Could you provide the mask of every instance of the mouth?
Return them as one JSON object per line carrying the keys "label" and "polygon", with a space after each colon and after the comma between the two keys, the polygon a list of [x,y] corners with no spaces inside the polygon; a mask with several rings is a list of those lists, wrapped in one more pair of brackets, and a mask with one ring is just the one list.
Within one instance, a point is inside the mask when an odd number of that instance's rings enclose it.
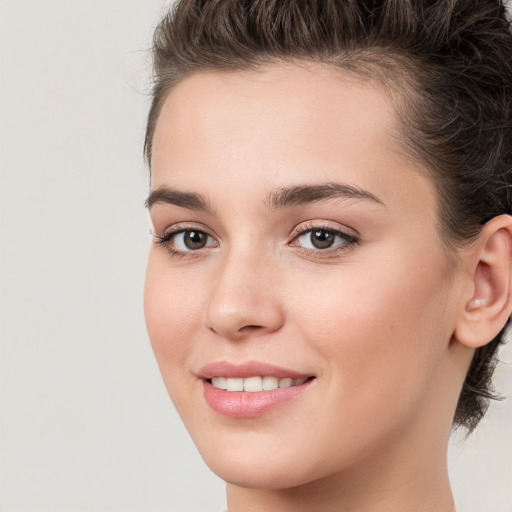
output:
{"label": "mouth", "polygon": [[214,411],[230,418],[253,418],[261,416],[306,392],[314,383],[316,376],[304,374],[293,370],[258,362],[250,362],[239,364],[234,364],[223,361],[209,364],[201,369],[198,375],[206,402]]}
{"label": "mouth", "polygon": [[236,377],[231,377],[217,376],[206,380],[215,388],[231,392],[239,392],[243,391],[251,393],[275,390],[281,388],[287,388],[301,385],[314,378],[313,376],[296,378],[288,377],[281,378],[274,376],[253,376],[244,378]]}

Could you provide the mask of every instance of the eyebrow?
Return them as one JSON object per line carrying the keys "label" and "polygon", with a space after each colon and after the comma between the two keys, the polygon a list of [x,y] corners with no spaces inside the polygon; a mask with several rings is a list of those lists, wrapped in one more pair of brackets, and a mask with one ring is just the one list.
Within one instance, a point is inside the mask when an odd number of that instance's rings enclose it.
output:
{"label": "eyebrow", "polygon": [[208,201],[204,197],[197,193],[183,192],[163,185],[151,192],[145,202],[145,206],[150,209],[156,204],[162,203],[167,204],[171,204],[188,209],[208,212],[212,212],[212,208]]}
{"label": "eyebrow", "polygon": [[273,210],[288,207],[294,205],[301,205],[333,198],[370,200],[379,204],[385,205],[378,197],[366,190],[351,185],[334,182],[329,182],[315,185],[299,185],[286,188],[279,188],[276,192],[269,194],[267,201],[268,207]]}
{"label": "eyebrow", "polygon": [[[265,203],[269,209],[275,210],[297,205],[303,205],[333,198],[370,200],[379,204],[385,205],[378,197],[368,191],[351,185],[333,182],[312,185],[308,184],[280,188],[276,191],[269,194]],[[146,201],[145,206],[149,209],[156,204],[162,203],[171,204],[188,209],[212,213],[213,209],[207,200],[200,194],[180,191],[164,185],[152,191]]]}

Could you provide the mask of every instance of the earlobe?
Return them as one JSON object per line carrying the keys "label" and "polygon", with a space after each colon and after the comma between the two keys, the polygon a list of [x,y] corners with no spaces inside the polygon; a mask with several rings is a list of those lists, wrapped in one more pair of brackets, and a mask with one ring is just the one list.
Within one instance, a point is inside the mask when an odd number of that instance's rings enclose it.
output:
{"label": "earlobe", "polygon": [[478,348],[488,343],[498,334],[505,324],[511,313],[512,303],[512,216],[502,215],[491,219],[483,228],[472,248],[468,257],[470,269],[470,277],[472,281],[472,294],[465,302],[465,309],[461,312],[455,334],[455,339],[461,343],[473,348]]}

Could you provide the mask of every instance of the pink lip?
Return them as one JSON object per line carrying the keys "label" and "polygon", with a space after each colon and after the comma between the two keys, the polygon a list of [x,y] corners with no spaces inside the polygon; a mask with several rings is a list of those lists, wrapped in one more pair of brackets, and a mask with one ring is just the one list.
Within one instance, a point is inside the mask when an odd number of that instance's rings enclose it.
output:
{"label": "pink lip", "polygon": [[222,390],[213,386],[209,381],[212,377],[218,376],[238,378],[244,378],[254,376],[274,376],[280,378],[288,377],[293,378],[312,377],[312,376],[277,366],[253,361],[240,364],[234,364],[223,361],[208,364],[199,371],[198,375],[201,379],[202,389],[206,401],[213,410],[225,416],[233,418],[252,418],[260,416],[282,404],[286,403],[304,392],[312,383],[314,379],[308,380],[302,384],[285,388],[278,388],[274,390],[255,392],[238,392]]}
{"label": "pink lip", "polygon": [[285,377],[296,378],[309,377],[313,374],[305,374],[289,369],[261,362],[251,361],[236,364],[225,361],[218,361],[206,365],[197,372],[197,376],[203,379],[210,379],[217,376],[239,378],[245,378],[255,376],[274,376],[280,378],[287,378]]}

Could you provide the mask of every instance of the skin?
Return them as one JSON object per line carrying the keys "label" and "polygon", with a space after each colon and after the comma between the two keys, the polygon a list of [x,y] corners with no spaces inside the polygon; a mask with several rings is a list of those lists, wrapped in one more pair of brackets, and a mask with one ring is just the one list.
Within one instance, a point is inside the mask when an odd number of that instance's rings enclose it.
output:
{"label": "skin", "polygon": [[[444,247],[438,231],[436,192],[425,167],[401,150],[393,102],[378,84],[363,82],[323,65],[275,64],[250,73],[196,73],[182,80],[169,94],[157,124],[153,142],[152,191],[162,186],[203,196],[212,208],[209,212],[157,200],[149,209],[156,237],[174,228],[200,230],[209,236],[206,247],[188,251],[179,235],[165,245],[153,243],[149,255],[145,293],[145,312],[149,335],[167,390],[207,465],[227,482],[228,512],[252,511],[451,512],[454,507],[446,470],[446,449],[456,402],[475,347],[487,342],[510,307],[508,260],[505,256],[500,279],[493,279],[493,257],[510,253],[510,220],[504,216],[489,226],[475,244],[455,252]],[[317,377],[302,395],[256,418],[229,418],[213,411],[205,401],[197,371],[211,361],[263,361]],[[336,182],[368,191],[377,199],[338,197],[270,209],[268,196],[285,187]],[[315,248],[306,229],[339,229],[358,239],[352,244],[339,236],[329,251]],[[493,311],[494,324],[483,310],[499,300],[504,299]],[[180,257],[169,250],[182,250]]]}

